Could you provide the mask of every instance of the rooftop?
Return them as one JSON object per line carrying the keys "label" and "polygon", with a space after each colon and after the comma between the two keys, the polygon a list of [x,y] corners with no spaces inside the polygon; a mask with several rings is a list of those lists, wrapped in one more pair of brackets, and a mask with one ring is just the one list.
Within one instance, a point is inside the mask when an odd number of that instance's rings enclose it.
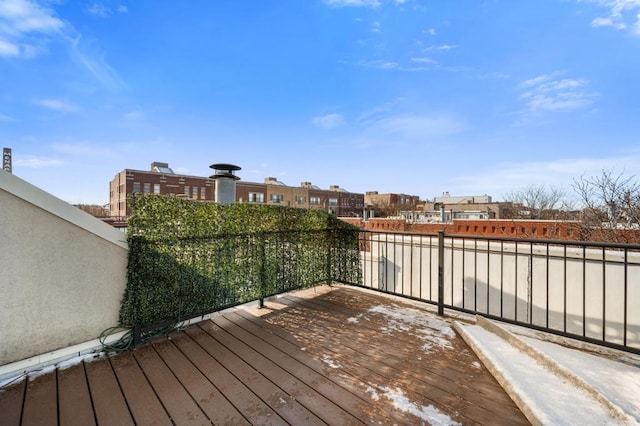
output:
{"label": "rooftop", "polygon": [[24,424],[58,418],[60,423],[83,424],[99,423],[216,424],[359,424],[363,423],[402,424],[436,423],[443,424],[528,424],[527,419],[463,340],[453,330],[449,321],[441,319],[413,304],[351,288],[319,287],[271,299],[264,309],[245,307],[214,314],[210,319],[111,358],[70,363],[10,385],[0,392],[0,410],[9,424]]}

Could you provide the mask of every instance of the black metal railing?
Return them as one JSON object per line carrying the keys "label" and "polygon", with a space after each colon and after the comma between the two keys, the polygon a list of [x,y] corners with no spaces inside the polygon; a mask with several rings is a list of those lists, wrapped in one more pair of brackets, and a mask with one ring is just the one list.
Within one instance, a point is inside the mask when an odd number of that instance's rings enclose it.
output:
{"label": "black metal railing", "polygon": [[437,305],[438,313],[442,315],[445,308],[483,316],[640,354],[640,245],[456,235],[366,231],[359,231],[361,281],[348,283]]}
{"label": "black metal railing", "polygon": [[[204,239],[153,240],[131,239],[129,281],[121,316],[122,324],[146,331],[160,325],[201,315],[255,300],[263,301],[265,297],[321,283],[342,282],[437,305],[438,314],[442,315],[445,308],[495,319],[640,354],[640,245],[454,235],[333,229],[316,231],[292,231],[220,236]],[[142,255],[137,261],[135,253]]]}

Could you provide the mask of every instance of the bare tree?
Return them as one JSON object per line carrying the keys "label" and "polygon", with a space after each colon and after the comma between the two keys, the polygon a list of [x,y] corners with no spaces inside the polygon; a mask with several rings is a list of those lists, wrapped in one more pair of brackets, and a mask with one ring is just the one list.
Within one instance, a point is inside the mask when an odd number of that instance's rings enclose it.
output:
{"label": "bare tree", "polygon": [[573,187],[577,193],[583,205],[583,223],[585,227],[585,237],[598,240],[624,242],[637,240],[631,237],[637,232],[628,232],[640,228],[640,184],[634,176],[626,176],[622,173],[618,173],[613,170],[603,170],[600,176],[582,176],[578,179],[574,179]]}
{"label": "bare tree", "polygon": [[561,213],[571,209],[571,204],[567,199],[565,190],[561,188],[549,187],[542,185],[531,185],[520,190],[509,193],[505,195],[505,200],[510,201],[521,208],[514,207],[514,218],[525,219],[562,219],[565,215]]}

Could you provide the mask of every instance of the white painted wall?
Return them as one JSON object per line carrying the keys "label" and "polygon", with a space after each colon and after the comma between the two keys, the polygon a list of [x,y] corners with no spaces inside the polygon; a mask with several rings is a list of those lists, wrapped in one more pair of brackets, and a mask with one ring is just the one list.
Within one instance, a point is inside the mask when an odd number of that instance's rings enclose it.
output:
{"label": "white painted wall", "polygon": [[[562,247],[549,247],[538,245],[517,244],[507,243],[466,240],[445,238],[444,304],[465,308],[576,334],[602,340],[603,332],[607,342],[619,344],[624,342],[623,329],[625,318],[624,294],[627,293],[627,345],[640,348],[640,253],[628,253],[626,267],[627,289],[624,285],[625,267],[623,252],[589,249],[584,253],[580,247],[567,247],[566,257]],[[363,253],[361,260],[365,286],[437,302],[438,268],[437,237],[402,236],[390,234],[373,236],[370,253]]]}
{"label": "white painted wall", "polygon": [[127,248],[126,235],[97,219],[8,173],[0,170],[0,366],[95,339],[106,328],[117,325],[120,303],[126,285]]}

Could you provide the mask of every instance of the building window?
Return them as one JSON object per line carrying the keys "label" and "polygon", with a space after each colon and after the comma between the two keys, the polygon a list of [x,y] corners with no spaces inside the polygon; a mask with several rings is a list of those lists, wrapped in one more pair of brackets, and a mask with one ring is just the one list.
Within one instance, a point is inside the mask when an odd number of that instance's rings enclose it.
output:
{"label": "building window", "polygon": [[192,198],[197,199],[198,195],[198,187],[194,186],[193,188],[192,186]]}
{"label": "building window", "polygon": [[160,194],[160,184],[154,184],[154,194]]}
{"label": "building window", "polygon": [[320,197],[310,197],[310,204],[315,205],[320,205],[321,202]]}
{"label": "building window", "polygon": [[304,196],[295,196],[295,204],[302,204],[306,203],[306,197]]}
{"label": "building window", "polygon": [[270,202],[275,203],[281,203],[283,200],[283,195],[281,194],[271,194],[270,197]]}
{"label": "building window", "polygon": [[144,193],[150,193],[150,183],[144,183]]}
{"label": "building window", "polygon": [[200,198],[202,199],[206,199],[206,187],[201,187],[200,190]]}
{"label": "building window", "polygon": [[248,201],[251,202],[257,202],[261,203],[264,202],[264,194],[262,193],[256,193],[250,192],[248,197]]}
{"label": "building window", "polygon": [[329,206],[338,206],[338,199],[336,198],[329,198],[328,202],[329,204]]}
{"label": "building window", "polygon": [[185,184],[184,191],[184,195],[187,197],[189,197],[190,193],[190,186],[186,186]]}
{"label": "building window", "polygon": [[132,192],[134,193],[138,193],[141,192],[141,186],[140,182],[134,182],[133,184],[133,188]]}

